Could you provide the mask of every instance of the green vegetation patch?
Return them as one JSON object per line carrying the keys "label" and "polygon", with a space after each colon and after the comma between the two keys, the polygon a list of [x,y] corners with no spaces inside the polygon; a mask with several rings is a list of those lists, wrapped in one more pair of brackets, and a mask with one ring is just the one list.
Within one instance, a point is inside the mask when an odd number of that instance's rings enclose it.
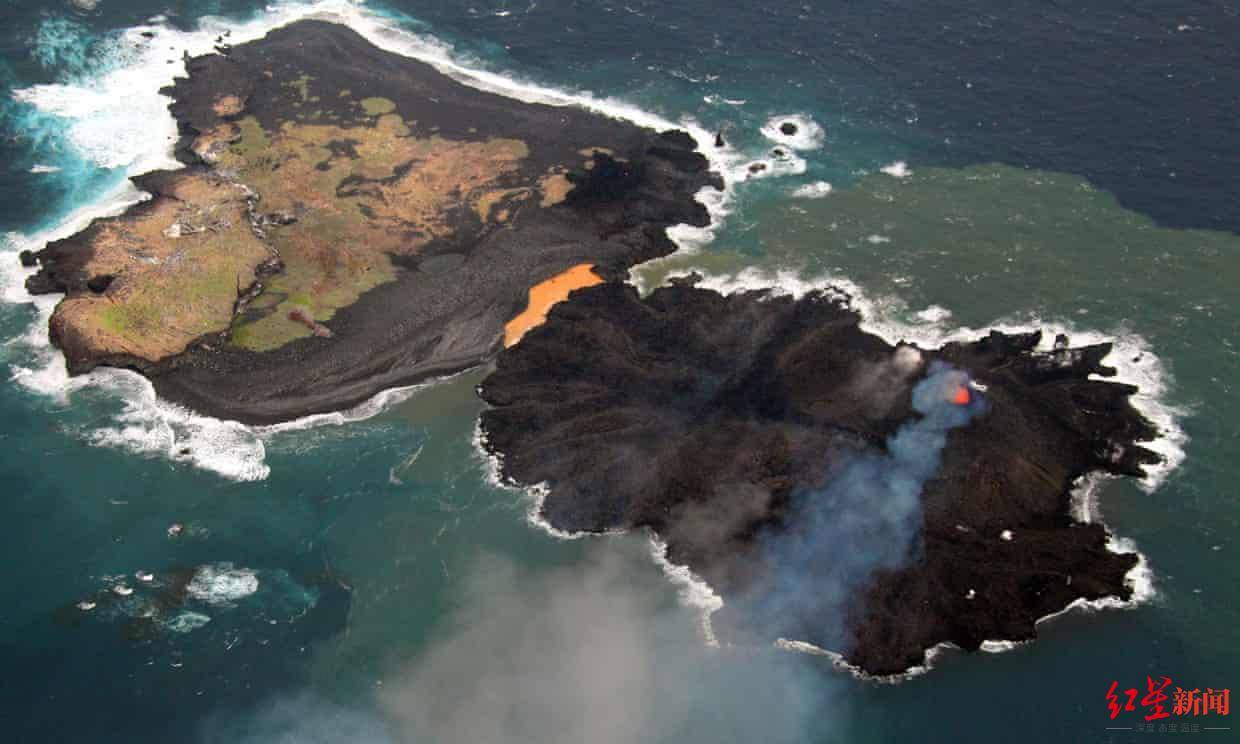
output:
{"label": "green vegetation patch", "polygon": [[396,109],[396,104],[389,99],[380,97],[370,97],[361,100],[359,103],[368,116],[377,116],[394,112]]}
{"label": "green vegetation patch", "polygon": [[309,75],[304,74],[296,78],[285,83],[285,85],[292,88],[298,92],[300,99],[304,102],[311,99],[311,95],[309,91],[309,84],[314,78]]}
{"label": "green vegetation patch", "polygon": [[437,137],[415,138],[388,99],[370,98],[359,103],[373,118],[358,127],[285,121],[275,130],[267,131],[251,116],[239,121],[240,137],[218,158],[217,165],[260,194],[259,210],[285,213],[295,218],[293,223],[269,229],[268,239],[284,261],[284,271],[264,281],[264,292],[233,325],[230,343],[255,351],[271,350],[312,333],[305,323],[288,319],[291,310],[301,307],[318,322],[327,323],[337,309],[356,302],[363,293],[397,276],[389,255],[411,254],[433,239],[451,237],[460,226],[451,215],[462,206],[476,211],[480,201],[495,198],[498,180],[529,155],[528,145],[518,140],[454,141]]}

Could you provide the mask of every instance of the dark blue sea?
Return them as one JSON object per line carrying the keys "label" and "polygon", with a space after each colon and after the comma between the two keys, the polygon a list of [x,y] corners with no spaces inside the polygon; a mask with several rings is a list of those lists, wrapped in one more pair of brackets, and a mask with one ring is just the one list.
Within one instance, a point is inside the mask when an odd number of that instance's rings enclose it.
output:
{"label": "dark blue sea", "polygon": [[[0,739],[17,742],[1128,742],[1191,734],[1197,742],[1234,740],[1229,717],[1176,718],[1177,732],[1138,732],[1140,712],[1110,719],[1105,693],[1166,676],[1183,688],[1223,689],[1240,682],[1240,399],[1240,134],[1240,5],[1220,0],[981,2],[974,0],[766,2],[508,0],[290,3],[0,0],[0,560]],[[169,164],[175,125],[158,90],[226,30],[239,42],[305,16],[346,22],[375,42],[523,98],[573,100],[616,114],[724,132],[729,189],[711,233],[678,233],[683,252],[636,272],[645,287],[681,271],[701,270],[716,287],[847,285],[876,332],[930,343],[998,328],[1041,327],[1116,344],[1111,360],[1163,435],[1153,446],[1166,460],[1144,478],[1080,483],[1077,514],[1107,523],[1120,546],[1144,555],[1131,605],[1076,609],[1040,624],[1036,642],[935,654],[928,670],[893,685],[861,680],[813,653],[711,648],[703,625],[711,590],[658,559],[644,534],[564,539],[530,521],[531,495],[498,486],[475,441],[480,369],[418,388],[390,392],[351,411],[260,430],[202,417],[159,401],[136,374],[103,370],[71,379],[45,328],[55,297],[29,297],[17,255],[139,199],[127,177]],[[801,137],[780,139],[777,124],[798,121]]]}

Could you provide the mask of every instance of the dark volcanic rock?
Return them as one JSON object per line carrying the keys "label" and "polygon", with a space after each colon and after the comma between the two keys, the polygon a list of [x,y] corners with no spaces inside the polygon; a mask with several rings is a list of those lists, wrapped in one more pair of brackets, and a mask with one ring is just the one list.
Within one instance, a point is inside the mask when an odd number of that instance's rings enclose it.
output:
{"label": "dark volcanic rock", "polygon": [[815,293],[796,301],[755,292],[727,296],[694,287],[690,278],[640,298],[632,287],[614,283],[578,290],[518,345],[503,352],[479,392],[491,405],[480,421],[487,448],[501,458],[503,476],[518,484],[549,484],[542,516],[559,529],[593,531],[646,525],[667,541],[669,560],[689,566],[723,595],[726,607],[714,616],[716,632],[727,639],[775,641],[761,620],[743,613],[744,598],[779,571],[765,556],[763,543],[797,527],[795,503],[820,490],[859,453],[882,453],[890,436],[916,416],[910,391],[936,358],[968,372],[986,402],[986,413],[948,434],[940,469],[921,489],[921,530],[908,562],[896,569],[875,570],[847,601],[846,644],[825,630],[836,618],[809,618],[792,638],[831,647],[867,672],[892,675],[922,662],[925,650],[945,641],[973,651],[986,639],[1027,639],[1035,636],[1034,621],[1080,598],[1129,597],[1125,579],[1137,556],[1109,552],[1105,527],[1075,522],[1070,513],[1070,491],[1077,478],[1093,470],[1131,475],[1158,457],[1133,443],[1153,438],[1155,431],[1130,405],[1131,386],[1087,379],[1091,373],[1114,374],[1099,364],[1108,346],[1036,352],[1039,334],[991,336],[930,351],[894,347],[858,328],[858,317],[836,293]]}
{"label": "dark volcanic rock", "polygon": [[115,276],[108,274],[99,274],[91,277],[86,283],[87,288],[92,292],[99,294],[104,293],[114,280]]}
{"label": "dark volcanic rock", "polygon": [[[525,103],[464,86],[423,63],[382,51],[345,26],[304,20],[272,32],[266,38],[186,61],[189,76],[167,89],[182,137],[176,155],[191,168],[135,178],[154,198],[37,253],[41,270],[26,282],[31,293],[67,292],[71,301],[99,291],[98,305],[82,305],[71,319],[53,319],[53,340],[71,340],[70,372],[79,373],[103,363],[131,367],[148,374],[160,395],[213,415],[257,424],[348,407],[388,388],[468,368],[490,358],[500,346],[504,324],[523,309],[529,287],[586,262],[603,278],[623,278],[629,267],[676,250],[664,228],[677,223],[708,225],[710,215],[692,196],[704,186],[723,187],[689,136],[679,132],[660,133],[578,108]],[[238,230],[236,219],[226,225],[200,225],[215,208],[194,202],[223,180],[248,194],[248,229],[277,254],[238,276],[236,294],[209,306],[237,307],[231,328],[213,318],[196,340],[173,338],[144,356],[140,323],[150,321],[152,301],[119,320],[99,317],[110,301],[134,298],[140,270],[157,263],[170,274],[217,230]],[[305,292],[307,304],[321,306],[332,331],[266,343],[236,331],[268,315],[287,318],[292,293],[272,294],[280,279],[295,275],[294,257],[279,246],[297,243],[300,267],[326,265],[327,279]],[[332,273],[374,247],[376,235],[390,241],[390,264],[364,257],[392,275],[373,283],[346,274],[360,289],[360,299],[341,301]],[[392,148],[420,153],[407,161],[361,164],[362,139],[385,137]],[[368,231],[311,248],[314,220],[351,220]],[[476,158],[457,167],[465,185],[456,189],[451,170],[434,165],[434,150],[418,151],[409,140]],[[163,330],[202,320],[170,298]],[[282,181],[305,152],[323,160],[302,182]],[[318,150],[290,148],[288,139],[335,131]],[[323,197],[316,175],[349,170]],[[103,240],[109,240],[120,269],[92,255]],[[163,233],[149,226],[180,209],[177,223]],[[265,153],[254,143],[282,138],[284,150]],[[233,291],[225,281],[195,291]],[[494,168],[476,165],[484,157],[496,157]],[[437,211],[417,205],[431,202],[450,205]],[[189,195],[180,203],[172,185]],[[96,274],[118,274],[114,283]],[[437,255],[464,257],[434,262]]]}

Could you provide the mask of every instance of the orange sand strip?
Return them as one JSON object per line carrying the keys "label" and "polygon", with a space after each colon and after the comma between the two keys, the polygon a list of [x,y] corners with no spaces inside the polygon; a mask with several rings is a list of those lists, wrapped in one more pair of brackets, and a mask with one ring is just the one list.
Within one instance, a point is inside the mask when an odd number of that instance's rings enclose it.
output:
{"label": "orange sand strip", "polygon": [[566,299],[573,290],[602,283],[604,280],[592,271],[594,265],[588,263],[575,266],[564,272],[534,286],[529,291],[528,307],[505,325],[505,347],[509,347],[517,343],[527,331],[543,323],[553,305]]}

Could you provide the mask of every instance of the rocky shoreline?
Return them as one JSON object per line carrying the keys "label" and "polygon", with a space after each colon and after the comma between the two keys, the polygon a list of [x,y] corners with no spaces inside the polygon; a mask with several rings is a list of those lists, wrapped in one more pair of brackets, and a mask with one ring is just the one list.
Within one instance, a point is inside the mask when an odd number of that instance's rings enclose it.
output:
{"label": "rocky shoreline", "polygon": [[470,88],[415,60],[381,51],[344,25],[302,20],[257,40],[187,61],[188,75],[167,90],[182,135],[175,154],[187,167],[133,179],[152,198],[22,259],[41,268],[26,283],[31,293],[67,293],[51,320],[52,337],[75,375],[101,365],[131,368],[150,378],[160,396],[204,414],[251,424],[268,424],[349,407],[387,389],[466,369],[491,358],[502,344],[504,324],[523,310],[529,288],[586,262],[603,278],[620,280],[631,266],[675,251],[664,230],[673,224],[708,225],[709,215],[693,196],[705,186],[723,187],[688,134],[654,131],[577,108],[526,103]]}
{"label": "rocky shoreline", "polygon": [[[1130,598],[1127,576],[1139,557],[1110,551],[1106,527],[1076,521],[1070,494],[1079,477],[1095,471],[1136,477],[1159,457],[1137,443],[1155,438],[1156,430],[1129,403],[1135,387],[1088,378],[1115,374],[1102,364],[1110,345],[1074,348],[1061,336],[1050,351],[1036,351],[1040,334],[991,335],[934,349],[892,345],[861,330],[842,292],[819,292],[797,300],[754,291],[725,296],[687,281],[641,296],[632,288],[615,282],[578,291],[520,344],[504,351],[479,391],[491,406],[481,417],[481,441],[500,461],[500,475],[509,483],[546,487],[541,516],[554,528],[570,532],[650,527],[667,545],[667,559],[704,579],[726,602],[712,619],[715,634],[726,643],[801,641],[841,653],[844,662],[872,676],[893,675],[923,663],[926,651],[945,642],[974,651],[986,640],[1032,640],[1036,621],[1080,599]],[[831,501],[832,486],[862,457],[891,457],[896,434],[925,417],[913,408],[914,389],[936,363],[963,371],[984,412],[945,434],[940,463],[917,493],[916,532],[899,562],[872,561],[858,574],[856,556],[875,549],[864,537],[868,527],[889,541],[885,523]],[[780,545],[816,520],[851,522],[856,528],[808,535],[824,546],[797,565],[789,564]],[[852,581],[840,583],[833,566],[851,566]],[[771,594],[791,577],[792,591]],[[825,504],[819,512],[805,512],[805,503]]]}

